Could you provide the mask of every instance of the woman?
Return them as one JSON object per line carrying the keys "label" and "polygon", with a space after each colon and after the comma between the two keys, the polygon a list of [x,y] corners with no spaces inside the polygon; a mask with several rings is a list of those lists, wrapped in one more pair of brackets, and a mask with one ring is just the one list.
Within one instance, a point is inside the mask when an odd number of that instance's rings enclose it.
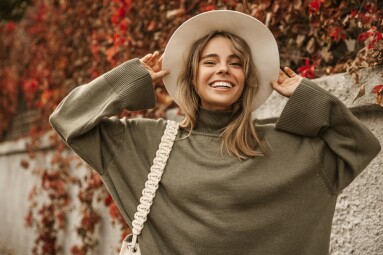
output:
{"label": "woman", "polygon": [[[139,240],[142,254],[328,254],[332,219],[338,193],[353,180],[379,152],[381,146],[368,129],[335,97],[286,68],[289,77],[282,72],[276,73],[279,68],[279,61],[275,42],[267,28],[250,16],[230,11],[215,11],[199,15],[184,23],[173,35],[164,54],[164,70],[159,52],[126,62],[88,84],[75,88],[60,104],[50,118],[51,124],[72,149],[99,173],[121,212],[130,226],[148,173],[166,124],[164,120],[106,118],[119,113],[123,109],[136,110],[152,108],[155,104],[152,83],[163,78],[167,89],[175,101],[179,104],[185,115],[169,158],[146,223]],[[266,100],[273,89],[290,98],[276,125],[255,126],[251,121],[251,112]]]}

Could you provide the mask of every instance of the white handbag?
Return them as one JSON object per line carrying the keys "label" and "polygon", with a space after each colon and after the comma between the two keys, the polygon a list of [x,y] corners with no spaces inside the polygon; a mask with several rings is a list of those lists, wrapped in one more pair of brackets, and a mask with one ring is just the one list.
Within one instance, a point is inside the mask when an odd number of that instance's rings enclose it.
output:
{"label": "white handbag", "polygon": [[137,208],[137,211],[134,216],[134,220],[132,222],[133,229],[132,230],[132,234],[126,236],[122,243],[122,246],[119,255],[141,255],[140,248],[137,239],[141,232],[148,215],[160,181],[168,158],[178,132],[179,126],[177,122],[168,120],[167,124],[154,160],[153,159],[153,164],[148,175],[148,179],[145,184],[145,187],[142,192],[142,196],[140,199],[140,203]]}

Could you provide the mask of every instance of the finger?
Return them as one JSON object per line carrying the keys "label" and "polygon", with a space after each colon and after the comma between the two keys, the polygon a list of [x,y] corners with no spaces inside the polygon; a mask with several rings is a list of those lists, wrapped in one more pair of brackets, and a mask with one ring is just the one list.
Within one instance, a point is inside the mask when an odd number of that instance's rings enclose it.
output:
{"label": "finger", "polygon": [[162,55],[158,58],[157,59],[157,60],[154,66],[157,70],[161,70],[162,69],[162,65],[163,55]]}
{"label": "finger", "polygon": [[284,75],[285,76],[287,77],[285,78],[291,78],[288,73],[283,69],[285,68],[280,67],[280,71],[282,71]]}
{"label": "finger", "polygon": [[146,55],[142,58],[141,59],[142,62],[146,63],[151,59],[152,55],[153,54],[148,54]]}
{"label": "finger", "polygon": [[157,55],[159,56],[155,59],[157,60],[155,64],[152,67],[152,69],[156,72],[161,71],[162,69],[162,54],[161,56]]}
{"label": "finger", "polygon": [[166,69],[159,71],[153,74],[152,79],[153,77],[153,81],[155,81],[161,79],[167,75],[170,74],[170,71]]}
{"label": "finger", "polygon": [[157,51],[155,51],[152,55],[149,61],[147,62],[153,65],[156,63],[159,55],[159,52]]}
{"label": "finger", "polygon": [[292,77],[296,76],[297,75],[293,70],[288,67],[285,67],[284,69],[289,76]]}
{"label": "finger", "polygon": [[281,69],[279,72],[279,76],[277,82],[279,83],[283,83],[288,77]]}

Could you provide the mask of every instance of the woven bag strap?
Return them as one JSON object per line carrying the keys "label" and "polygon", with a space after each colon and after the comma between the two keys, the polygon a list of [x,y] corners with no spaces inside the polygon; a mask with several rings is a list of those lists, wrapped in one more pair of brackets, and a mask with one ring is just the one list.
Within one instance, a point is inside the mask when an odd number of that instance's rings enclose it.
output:
{"label": "woven bag strap", "polygon": [[178,132],[179,126],[177,122],[168,120],[167,124],[154,160],[153,159],[153,164],[148,175],[148,179],[145,184],[145,188],[143,189],[141,198],[140,199],[140,203],[137,208],[137,211],[134,216],[134,220],[132,222],[133,230],[132,228],[133,237],[131,245],[134,247],[137,241],[137,237],[141,232],[143,228],[145,222],[150,211],[151,206],[157,190],[168,158],[172,148],[173,144]]}

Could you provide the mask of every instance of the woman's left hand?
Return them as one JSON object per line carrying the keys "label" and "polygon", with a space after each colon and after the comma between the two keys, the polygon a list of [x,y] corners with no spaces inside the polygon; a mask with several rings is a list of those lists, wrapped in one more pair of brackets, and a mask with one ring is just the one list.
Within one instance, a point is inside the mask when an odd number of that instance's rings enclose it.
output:
{"label": "woman's left hand", "polygon": [[302,77],[294,72],[294,71],[287,67],[283,68],[290,77],[288,77],[281,69],[279,72],[279,76],[277,81],[275,81],[271,82],[271,84],[274,90],[275,90],[280,94],[286,97],[290,97],[301,82],[302,78]]}

